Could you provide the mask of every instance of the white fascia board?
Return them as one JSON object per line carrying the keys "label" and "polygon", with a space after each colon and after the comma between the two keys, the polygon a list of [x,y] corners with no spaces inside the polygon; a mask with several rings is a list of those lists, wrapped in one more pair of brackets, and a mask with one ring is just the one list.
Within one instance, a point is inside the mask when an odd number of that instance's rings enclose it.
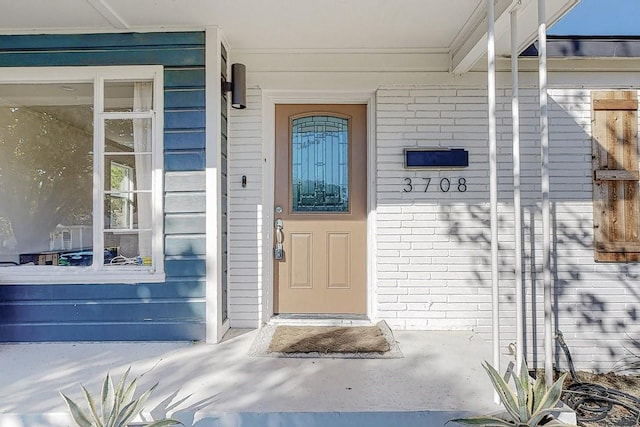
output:
{"label": "white fascia board", "polygon": [[[483,6],[478,8],[474,16],[468,22],[467,26],[461,33],[467,35],[457,40],[451,50],[451,64],[450,71],[456,74],[461,74],[470,70],[476,62],[486,54],[487,46],[487,13],[486,2]],[[518,0],[498,0],[495,6],[495,34],[497,39],[508,30],[510,20],[509,13],[512,9],[513,5]]]}

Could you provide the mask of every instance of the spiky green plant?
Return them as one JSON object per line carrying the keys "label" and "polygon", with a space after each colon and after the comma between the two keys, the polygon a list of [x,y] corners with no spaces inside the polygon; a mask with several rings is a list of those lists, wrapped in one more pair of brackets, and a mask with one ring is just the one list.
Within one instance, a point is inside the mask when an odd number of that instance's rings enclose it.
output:
{"label": "spiky green plant", "polygon": [[[60,391],[76,424],[80,427],[125,427],[143,410],[148,398],[158,385],[157,383],[138,397],[134,398],[139,378],[135,378],[127,385],[126,381],[131,369],[130,367],[121,378],[115,388],[108,372],[102,386],[99,406],[94,398],[84,386],[82,387],[88,406],[89,411],[85,412],[80,406]],[[183,424],[175,419],[163,419],[143,424],[147,427],[162,427]]]}
{"label": "spiky green plant", "polygon": [[627,373],[636,374],[640,373],[640,352],[637,350],[640,349],[640,339],[628,337],[632,340],[630,344],[622,344],[628,354],[624,357],[615,363],[612,370],[619,373]]}
{"label": "spiky green plant", "polygon": [[506,417],[502,418],[494,416],[480,416],[450,420],[459,424],[492,427],[533,427],[541,425],[552,426],[567,425],[549,417],[552,412],[558,411],[557,404],[561,397],[563,384],[566,374],[564,374],[547,389],[543,375],[538,376],[534,384],[530,383],[528,369],[523,362],[519,375],[512,371],[512,376],[515,386],[515,392],[494,368],[485,361],[482,366],[488,374],[495,389],[506,411]]}

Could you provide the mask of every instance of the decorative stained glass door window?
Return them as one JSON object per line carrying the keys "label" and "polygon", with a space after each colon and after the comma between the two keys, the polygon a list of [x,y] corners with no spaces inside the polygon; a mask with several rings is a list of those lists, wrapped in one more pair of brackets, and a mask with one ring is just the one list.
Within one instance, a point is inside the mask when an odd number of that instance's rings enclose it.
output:
{"label": "decorative stained glass door window", "polygon": [[349,172],[348,168],[349,154],[349,142],[348,119],[340,117],[321,115],[293,119],[291,128],[292,160],[291,180],[292,186],[292,213],[318,213],[325,212],[332,213],[349,212]]}

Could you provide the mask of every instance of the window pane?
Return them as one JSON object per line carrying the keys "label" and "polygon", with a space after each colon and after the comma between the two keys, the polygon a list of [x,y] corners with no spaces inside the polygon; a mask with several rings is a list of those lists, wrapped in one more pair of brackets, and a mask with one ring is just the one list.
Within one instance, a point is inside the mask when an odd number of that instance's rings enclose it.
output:
{"label": "window pane", "polygon": [[105,196],[105,229],[137,229],[149,227],[151,220],[151,212],[150,199],[151,195],[149,192],[137,193],[128,192],[130,193],[107,193]]}
{"label": "window pane", "polygon": [[124,232],[110,231],[104,233],[105,250],[104,253],[104,264],[112,266],[152,266],[152,261],[150,248],[145,248],[145,242],[151,242],[151,231],[137,231],[139,232],[130,231]]}
{"label": "window pane", "polygon": [[105,200],[105,229],[130,229],[134,228],[135,200],[135,195],[131,193],[115,193],[111,194],[107,194]]}
{"label": "window pane", "polygon": [[118,257],[115,262],[105,254],[105,264],[136,265],[129,259],[140,259],[147,260],[151,255],[152,201],[151,197],[152,177],[151,173],[152,161],[151,149],[152,135],[152,119],[116,119],[114,120],[105,120],[104,192],[105,248],[112,248],[111,252]]}
{"label": "window pane", "polygon": [[343,118],[327,116],[312,116],[293,120],[292,131],[292,212],[348,212],[349,208],[348,165],[348,120]]}
{"label": "window pane", "polygon": [[105,155],[105,177],[104,182],[106,191],[120,191],[151,190],[151,153],[139,154],[109,154]]}
{"label": "window pane", "polygon": [[107,81],[104,86],[105,94],[104,106],[105,111],[112,112],[150,111],[152,107],[152,82]]}
{"label": "window pane", "polygon": [[105,152],[110,153],[151,152],[152,122],[150,118],[144,119],[111,119],[105,120]]}
{"label": "window pane", "polygon": [[[152,159],[150,151],[151,147],[151,119],[119,119],[119,120],[105,120],[105,134],[108,138],[105,142],[105,173],[104,177],[105,229],[144,229],[151,228],[151,169]],[[142,245],[150,256],[150,240],[143,239]]]}
{"label": "window pane", "polygon": [[0,263],[9,264],[61,265],[62,254],[71,251],[80,251],[91,248],[92,219],[93,89],[90,83],[67,84],[0,84]]}

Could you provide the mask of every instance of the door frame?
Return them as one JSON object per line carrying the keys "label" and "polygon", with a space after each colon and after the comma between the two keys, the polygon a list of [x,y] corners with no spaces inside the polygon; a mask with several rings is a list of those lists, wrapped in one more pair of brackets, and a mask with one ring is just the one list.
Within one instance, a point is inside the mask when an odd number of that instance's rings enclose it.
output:
{"label": "door frame", "polygon": [[376,294],[374,285],[376,281],[375,262],[376,245],[375,232],[375,217],[376,207],[375,186],[376,182],[375,131],[375,92],[350,91],[278,91],[262,90],[263,153],[263,182],[262,195],[263,205],[262,220],[263,254],[261,311],[259,320],[260,324],[268,323],[274,314],[273,304],[274,292],[273,272],[274,258],[273,250],[274,244],[273,236],[274,212],[275,130],[275,104],[367,104],[367,109],[367,207],[366,233],[367,243],[366,266],[366,315],[369,320],[376,321],[374,303]]}

